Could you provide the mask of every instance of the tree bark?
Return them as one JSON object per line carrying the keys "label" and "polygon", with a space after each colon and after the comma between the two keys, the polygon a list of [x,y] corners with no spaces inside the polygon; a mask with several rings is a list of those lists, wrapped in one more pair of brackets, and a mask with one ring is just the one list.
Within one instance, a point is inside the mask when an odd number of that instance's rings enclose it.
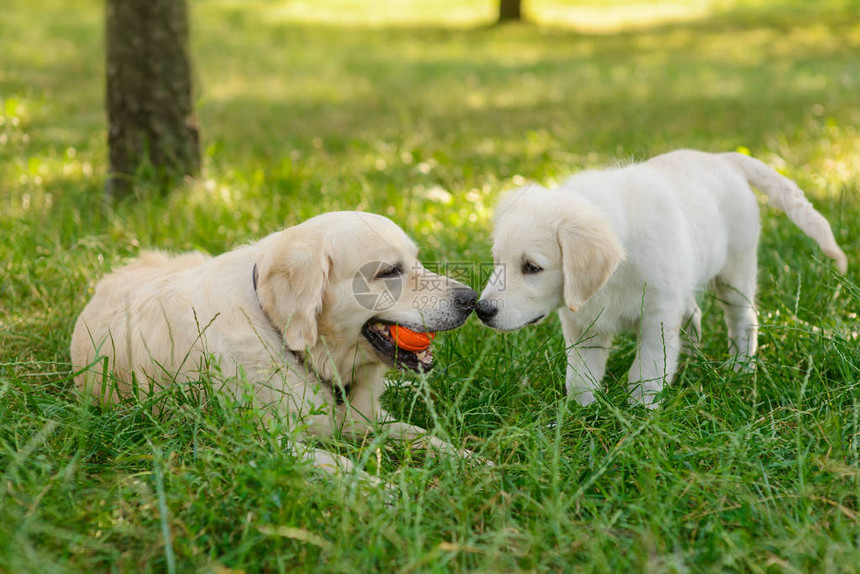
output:
{"label": "tree bark", "polygon": [[162,191],[184,175],[196,175],[201,167],[199,136],[192,100],[191,67],[188,50],[189,27],[186,0],[106,0],[106,76],[109,158],[110,165],[106,189],[108,197],[121,198],[133,192],[135,179],[142,169],[152,168]]}
{"label": "tree bark", "polygon": [[516,21],[521,21],[522,19],[521,0],[500,0],[499,7],[499,13],[498,22],[500,23]]}

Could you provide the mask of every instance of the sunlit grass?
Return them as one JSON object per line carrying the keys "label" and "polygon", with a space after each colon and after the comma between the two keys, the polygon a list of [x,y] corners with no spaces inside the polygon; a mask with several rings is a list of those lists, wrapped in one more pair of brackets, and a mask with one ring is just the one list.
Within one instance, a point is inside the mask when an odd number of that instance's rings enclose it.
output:
{"label": "sunlit grass", "polygon": [[[370,3],[359,0],[335,0],[324,2],[314,2],[309,0],[277,1],[258,0],[253,2],[230,0],[220,0],[219,4],[224,7],[236,7],[257,12],[271,23],[295,23],[347,27],[403,27],[426,26],[468,27],[493,23],[498,15],[498,2],[494,0],[468,0],[464,1],[444,0],[383,0]],[[560,26],[593,33],[607,33],[642,28],[653,25],[686,22],[734,9],[739,5],[755,7],[753,3],[734,0],[603,0],[525,0],[523,4],[524,16],[527,21],[545,25]]]}
{"label": "sunlit grass", "polygon": [[539,23],[572,27],[577,30],[593,33],[611,33],[620,31],[641,29],[649,26],[688,22],[711,15],[731,5],[717,0],[685,0],[687,1],[605,2],[583,2],[553,3],[548,6],[542,6],[540,2],[535,2],[533,19]]}

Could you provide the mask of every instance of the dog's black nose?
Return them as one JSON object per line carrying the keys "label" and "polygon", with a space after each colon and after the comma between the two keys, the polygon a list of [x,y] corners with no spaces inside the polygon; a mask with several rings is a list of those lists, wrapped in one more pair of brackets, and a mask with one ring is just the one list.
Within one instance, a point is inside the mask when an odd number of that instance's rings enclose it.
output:
{"label": "dog's black nose", "polygon": [[493,300],[489,299],[478,300],[475,306],[475,311],[481,321],[487,323],[493,319],[498,312],[498,307]]}
{"label": "dog's black nose", "polygon": [[455,309],[470,312],[475,308],[478,298],[478,294],[470,288],[466,287],[456,287],[453,292],[453,297]]}

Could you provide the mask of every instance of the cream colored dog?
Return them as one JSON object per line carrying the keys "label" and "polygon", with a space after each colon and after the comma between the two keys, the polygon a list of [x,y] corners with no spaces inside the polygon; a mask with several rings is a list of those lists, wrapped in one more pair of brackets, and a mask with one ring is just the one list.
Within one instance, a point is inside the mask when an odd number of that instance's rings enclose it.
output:
{"label": "cream colored dog", "polygon": [[757,321],[754,305],[757,270],[757,248],[760,232],[759,207],[749,185],[757,187],[824,251],[844,274],[848,262],[837,244],[827,221],[814,209],[798,186],[757,160],[737,153],[715,154],[684,150],[661,155],[638,165],[580,173],[552,191],[534,185],[507,195],[497,208],[493,252],[497,272],[482,294],[476,312],[486,325],[504,331],[536,323],[558,307],[568,353],[566,391],[584,405],[594,401],[593,392],[603,377],[613,335],[622,328],[634,328],[638,333],[638,349],[628,377],[631,400],[655,407],[655,396],[675,374],[681,342],[681,326],[689,325],[691,339],[699,339],[701,312],[695,300],[698,291],[712,285],[724,309],[731,346],[741,365],[756,353]]}
{"label": "cream colored dog", "polygon": [[[461,325],[471,312],[478,295],[468,287],[426,270],[417,259],[417,247],[398,226],[383,216],[356,212],[335,212],[321,215],[246,246],[213,258],[196,253],[174,256],[153,252],[103,278],[77,321],[71,343],[71,360],[76,369],[85,369],[75,378],[78,388],[110,402],[169,384],[199,381],[202,370],[217,373],[225,391],[238,398],[250,388],[257,405],[287,420],[300,420],[307,432],[328,438],[338,427],[347,435],[363,435],[377,423],[386,423],[392,435],[409,441],[425,435],[424,429],[391,420],[380,404],[386,369],[393,366],[414,371],[429,371],[434,366],[431,351],[413,352],[397,347],[387,326],[397,324],[418,332],[450,330]],[[308,453],[319,466],[351,466],[347,460],[316,449]],[[423,443],[453,453],[453,447],[432,437]]]}

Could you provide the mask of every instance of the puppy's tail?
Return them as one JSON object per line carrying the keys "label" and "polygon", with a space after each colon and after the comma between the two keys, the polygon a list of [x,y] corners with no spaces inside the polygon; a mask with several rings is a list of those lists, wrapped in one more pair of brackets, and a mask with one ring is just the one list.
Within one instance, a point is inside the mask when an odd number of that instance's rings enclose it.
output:
{"label": "puppy's tail", "polygon": [[789,218],[805,233],[817,242],[822,251],[835,262],[840,273],[844,274],[847,269],[847,258],[836,242],[830,224],[812,205],[795,182],[781,175],[760,161],[742,154],[732,153],[719,154],[740,171],[748,182],[764,193],[775,206],[784,211]]}

